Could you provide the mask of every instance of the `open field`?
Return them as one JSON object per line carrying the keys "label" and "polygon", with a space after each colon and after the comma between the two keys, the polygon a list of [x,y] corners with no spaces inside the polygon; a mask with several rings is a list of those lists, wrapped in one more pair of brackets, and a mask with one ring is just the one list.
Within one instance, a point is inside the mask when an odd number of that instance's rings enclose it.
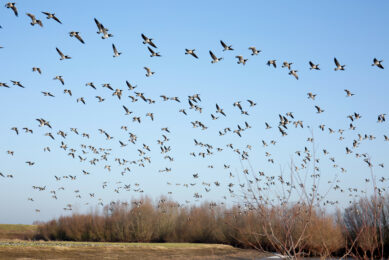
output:
{"label": "open field", "polygon": [[36,231],[37,226],[33,225],[24,225],[4,224],[0,224],[0,240],[23,239],[21,240],[23,240],[32,238]]}
{"label": "open field", "polygon": [[247,250],[235,248],[227,245],[213,244],[177,243],[105,243],[89,242],[29,241],[35,233],[37,226],[33,225],[24,225],[0,224],[0,259],[157,259],[205,259],[258,259],[267,255],[265,254],[260,254],[254,250]]}
{"label": "open field", "polygon": [[238,259],[259,259],[265,257],[265,254],[260,254],[254,250],[250,250],[238,249],[227,245],[211,244],[172,243],[105,243],[83,242],[45,242],[39,241],[35,242],[27,241],[2,241],[0,244],[0,259],[158,259]]}

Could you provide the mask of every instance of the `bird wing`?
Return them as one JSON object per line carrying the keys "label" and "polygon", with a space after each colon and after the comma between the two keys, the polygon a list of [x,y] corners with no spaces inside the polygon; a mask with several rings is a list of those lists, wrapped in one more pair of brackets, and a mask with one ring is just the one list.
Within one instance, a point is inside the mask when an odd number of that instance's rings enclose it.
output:
{"label": "bird wing", "polygon": [[56,49],[58,53],[61,57],[64,56],[62,52],[57,48]]}
{"label": "bird wing", "polygon": [[313,67],[314,67],[314,65],[310,60],[309,62],[310,66]]}
{"label": "bird wing", "polygon": [[227,46],[221,39],[220,41],[221,45],[225,48],[227,48]]}
{"label": "bird wing", "polygon": [[155,54],[155,52],[149,47],[147,47],[151,54]]}
{"label": "bird wing", "polygon": [[34,15],[30,13],[26,13],[27,17],[28,15],[33,21],[35,19],[35,15]]}
{"label": "bird wing", "polygon": [[147,41],[148,39],[142,32],[141,36],[143,39],[143,40]]}
{"label": "bird wing", "polygon": [[339,67],[340,65],[340,64],[336,58],[334,58],[334,61],[335,65]]}
{"label": "bird wing", "polygon": [[14,12],[15,16],[18,16],[18,11],[15,5],[14,6],[13,4],[12,9]]}
{"label": "bird wing", "polygon": [[209,53],[212,58],[212,59],[217,60],[217,58],[213,53],[212,51],[209,51]]}
{"label": "bird wing", "polygon": [[62,22],[54,15],[53,14],[53,19],[59,23],[62,24]]}
{"label": "bird wing", "polygon": [[80,42],[84,44],[85,43],[83,39],[82,39],[80,35],[76,34],[75,36]]}
{"label": "bird wing", "polygon": [[99,21],[95,18],[94,19],[94,20],[99,30],[101,29],[101,25]]}
{"label": "bird wing", "polygon": [[118,53],[116,48],[114,44],[112,44],[112,47],[115,54],[117,54]]}

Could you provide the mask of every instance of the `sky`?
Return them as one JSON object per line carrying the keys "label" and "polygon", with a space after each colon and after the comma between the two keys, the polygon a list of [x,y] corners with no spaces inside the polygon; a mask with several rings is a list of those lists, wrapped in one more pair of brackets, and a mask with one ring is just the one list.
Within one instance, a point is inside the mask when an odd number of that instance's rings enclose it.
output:
{"label": "sky", "polygon": [[[72,203],[73,212],[84,212],[96,206],[100,198],[104,204],[118,200],[130,200],[146,194],[154,199],[171,191],[170,197],[182,202],[197,203],[193,197],[196,191],[204,196],[199,202],[215,200],[231,205],[237,199],[230,197],[227,185],[242,180],[242,169],[248,167],[226,144],[245,151],[248,144],[252,145],[249,160],[255,172],[262,171],[275,176],[287,171],[296,151],[310,145],[305,141],[313,133],[318,156],[322,161],[321,172],[324,192],[328,181],[338,176],[342,188],[370,189],[364,180],[370,176],[370,168],[354,153],[370,153],[377,177],[387,176],[387,169],[377,166],[388,161],[389,142],[384,142],[383,134],[389,135],[388,123],[377,123],[377,115],[388,112],[388,70],[370,66],[374,58],[385,61],[389,55],[388,11],[389,3],[384,1],[226,1],[75,1],[26,1],[16,1],[19,17],[0,3],[0,61],[0,80],[12,88],[0,88],[0,170],[4,175],[12,174],[14,178],[0,178],[0,223],[28,223],[47,220],[71,213],[62,209]],[[144,168],[129,164],[132,173],[120,174],[123,168],[113,158],[125,158],[129,161],[138,160],[143,143],[150,146],[151,163]],[[92,152],[82,155],[80,144],[113,149],[108,161],[91,166]],[[293,112],[295,119],[304,121],[304,129],[296,129],[291,124],[284,138],[278,131],[279,114]],[[127,96],[136,94],[125,86],[126,79],[138,88],[134,89],[157,102],[150,105],[140,100],[133,104]],[[156,141],[164,134],[170,139],[172,162],[165,160]],[[214,146],[214,154],[204,159],[190,156],[190,152],[201,152],[206,149],[194,145],[194,139]],[[344,147],[350,148],[358,133],[377,136],[374,141],[364,141],[348,156]],[[141,38],[142,33],[152,38],[162,57],[151,57]],[[202,113],[188,109],[187,96],[200,93]],[[218,131],[228,127],[234,130],[246,122],[252,125],[240,137],[232,132],[220,137]],[[89,160],[83,162],[72,158],[59,147],[62,141]],[[114,35],[104,40],[97,34],[95,17]],[[120,147],[119,140],[128,143],[128,133],[119,128],[124,125],[138,137],[138,143]],[[346,206],[348,199],[344,194],[331,190],[328,196]],[[292,69],[298,70],[299,80],[288,74],[288,68],[280,68],[283,61],[293,62]],[[120,101],[107,89],[100,86],[109,82],[113,88],[124,90]],[[356,112],[363,117],[354,123],[356,131],[347,130],[351,121],[345,117]],[[27,11],[42,20],[44,27],[31,26]],[[333,168],[327,157],[333,157],[348,172],[341,174],[339,168]],[[71,126],[91,135],[89,140],[70,132]],[[345,71],[334,71],[334,57],[347,66]],[[55,13],[62,23],[46,19],[41,11]],[[343,141],[339,141],[340,134],[328,134],[328,128],[345,130]],[[86,44],[68,36],[70,31],[79,31]],[[162,102],[160,95],[180,97],[181,103],[170,101]],[[45,118],[54,128],[40,127],[35,118]],[[232,104],[239,100],[250,115],[244,115]],[[205,192],[203,182],[210,183],[220,181],[220,187],[211,186],[211,192]],[[56,47],[73,58],[60,62]],[[114,192],[115,188],[131,183],[131,191]],[[77,180],[62,179],[56,182],[54,176],[77,175]],[[191,122],[202,121],[209,129],[193,128]],[[248,58],[247,65],[237,64],[236,54]],[[210,50],[223,60],[211,65]],[[235,51],[223,51],[220,40],[232,46]],[[309,60],[321,66],[319,71],[309,70]],[[97,129],[103,129],[115,138],[108,141]],[[186,49],[196,49],[197,59],[185,54]],[[227,116],[216,114],[216,102],[223,108]],[[113,42],[122,55],[114,59],[112,48]],[[251,56],[250,45],[262,51],[258,56]],[[266,66],[269,59],[277,59],[277,68]],[[263,147],[261,140],[277,142],[275,146]],[[150,77],[145,77],[145,65],[156,73]],[[125,116],[121,105],[126,105],[134,114]],[[12,86],[11,80],[20,81],[26,88]],[[264,152],[269,152],[276,163],[270,164]],[[307,98],[308,91],[318,95],[314,101]],[[63,75],[65,86],[52,78]],[[56,134],[60,129],[69,135],[64,139]],[[132,116],[142,116],[141,124],[132,121]],[[41,67],[42,75],[32,72],[32,67]],[[147,112],[155,113],[155,121],[145,117]],[[31,186],[47,186],[45,191],[34,190]],[[88,82],[94,82],[98,90],[84,86]],[[85,97],[86,105],[75,102],[78,97]],[[43,96],[41,91],[50,91],[55,98]],[[23,126],[33,130],[33,134],[23,133]],[[102,96],[106,100],[99,104],[94,96]],[[355,96],[346,97],[344,89],[350,90]],[[73,97],[64,94],[63,89],[72,90]],[[316,114],[315,104],[326,111]],[[255,101],[257,105],[250,108],[247,99]],[[270,130],[265,130],[265,121],[274,127]],[[166,167],[173,169],[168,173],[158,171]],[[211,120],[210,113],[219,116],[219,120]],[[53,189],[57,193],[58,200],[51,198]],[[162,127],[169,127],[170,133],[162,133]],[[321,149],[327,149],[331,155],[324,156]],[[55,141],[44,135],[51,131]],[[80,190],[81,199],[76,198],[75,190]],[[189,116],[178,112],[184,107]],[[12,127],[19,128],[19,135],[12,131]],[[51,153],[42,151],[47,146],[51,148]],[[33,161],[36,165],[28,166],[25,161]],[[8,149],[14,151],[14,157],[7,154]],[[112,165],[111,173],[103,168]],[[102,189],[103,181],[107,181],[107,188]],[[186,189],[184,184],[197,183]],[[91,175],[83,175],[82,170],[89,171]],[[317,127],[325,124],[325,132]],[[216,152],[216,147],[224,148],[222,152]],[[195,173],[200,174],[198,179],[192,178]],[[135,192],[139,187],[144,193]],[[96,193],[92,199],[88,193]],[[224,170],[224,164],[231,166]]]}

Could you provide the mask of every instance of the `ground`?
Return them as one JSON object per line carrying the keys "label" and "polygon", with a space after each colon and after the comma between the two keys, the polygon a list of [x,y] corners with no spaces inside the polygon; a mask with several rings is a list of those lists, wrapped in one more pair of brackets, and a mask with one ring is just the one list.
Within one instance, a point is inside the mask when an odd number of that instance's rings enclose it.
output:
{"label": "ground", "polygon": [[37,226],[33,225],[22,225],[4,224],[0,224],[0,240],[9,240],[16,239],[25,240],[32,239],[32,238],[36,231]]}
{"label": "ground", "polygon": [[0,259],[84,259],[186,259],[260,259],[267,255],[261,254],[254,250],[248,250],[235,248],[227,245],[211,244],[175,243],[106,243],[84,242],[33,241],[21,239],[31,238],[36,228],[35,226],[25,225],[0,225]]}

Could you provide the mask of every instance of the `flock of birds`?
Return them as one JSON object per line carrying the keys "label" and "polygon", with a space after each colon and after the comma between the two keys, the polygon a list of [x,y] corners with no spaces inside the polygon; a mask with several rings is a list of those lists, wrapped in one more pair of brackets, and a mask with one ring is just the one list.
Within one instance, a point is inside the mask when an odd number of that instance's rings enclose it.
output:
{"label": "flock of birds", "polygon": [[[125,175],[134,171],[139,167],[147,167],[151,162],[152,145],[144,143],[140,144],[138,135],[130,131],[130,127],[124,125],[120,127],[129,138],[125,140],[119,140],[101,127],[98,131],[110,144],[106,147],[98,147],[92,144],[93,134],[81,131],[75,127],[69,128],[70,134],[64,129],[56,129],[47,118],[36,118],[37,127],[45,131],[44,135],[53,140],[55,144],[42,147],[44,152],[50,152],[56,146],[63,150],[65,155],[75,160],[79,160],[81,165],[80,174],[87,176],[92,174],[85,165],[101,167],[110,173],[114,163],[123,169],[120,174]],[[269,190],[274,189],[278,185],[285,185],[291,194],[297,185],[281,175],[277,176],[243,167],[241,172],[247,181],[239,183],[238,187],[245,195],[254,194],[266,204],[286,201],[287,196],[269,197],[265,195]],[[157,101],[136,90],[138,86],[125,81],[126,90],[112,87],[110,83],[104,83],[100,86],[111,91],[111,95],[124,102],[121,106],[125,116],[132,116],[132,122],[140,124],[145,120],[155,121],[156,116],[155,112],[147,112],[145,116],[136,115],[136,111],[131,110],[126,102],[143,102],[154,105]],[[243,148],[238,148],[239,144],[228,143],[224,147],[220,147],[194,139],[194,147],[199,148],[199,152],[190,152],[189,156],[200,159],[209,158],[215,153],[220,153],[230,149],[240,161],[249,161],[253,145],[248,144]],[[320,160],[318,155],[306,145],[302,150],[294,151],[297,157],[292,170],[298,173],[313,167],[313,173],[310,177],[314,179],[320,178],[321,171],[319,167]],[[187,97],[185,106],[182,98],[160,95],[160,102],[175,102],[178,106],[177,111],[184,116],[190,116],[189,112],[201,114],[207,110],[202,107],[202,100],[199,94],[194,94]],[[305,128],[303,120],[296,118],[292,111],[279,115],[279,122],[276,127],[265,121],[263,127],[268,130],[276,129],[282,137],[287,136],[290,127]],[[352,143],[345,147],[345,154],[355,154],[356,158],[361,158],[370,167],[374,167],[368,153],[359,153],[355,151],[362,142],[375,140],[376,136],[369,134],[357,133]],[[169,143],[173,137],[169,127],[162,127],[160,137],[156,141],[158,145],[158,151],[168,163],[175,160],[172,153],[173,149]],[[322,131],[326,131],[330,134],[338,135],[338,140],[343,141],[345,131],[355,131],[357,122],[362,116],[356,112],[347,116],[350,121],[348,129],[333,129],[322,124],[317,127]],[[138,154],[138,158],[112,158],[112,144],[115,140],[121,148],[132,145]],[[246,119],[243,124],[238,124],[236,128],[227,126],[217,132],[220,137],[230,134],[235,134],[241,137],[253,127]],[[176,183],[177,186],[191,187],[202,185],[205,192],[210,192],[212,187],[221,187],[219,180],[212,183],[203,181],[201,184],[195,181],[202,176],[196,172],[191,183]],[[162,57],[154,40],[141,33],[141,42],[146,45],[151,57]],[[248,116],[250,110],[258,104],[249,98],[246,102],[237,101],[232,104],[243,116]],[[116,194],[125,191],[144,192],[140,184],[125,184],[119,180],[113,190]],[[237,184],[233,181],[234,175],[230,164],[226,162],[222,167],[228,172],[231,182],[226,185],[227,193],[233,197],[238,196],[234,188]],[[339,180],[329,181],[331,189],[350,192],[350,197],[356,197],[359,192],[364,192],[355,188],[341,188]],[[17,135],[26,134],[35,134],[38,130],[33,126],[14,126],[9,129]],[[112,38],[113,34],[100,21],[94,18],[98,33],[104,39]],[[343,173],[348,172],[345,168],[337,164],[336,159],[332,157],[327,149],[322,149],[322,153],[333,167]],[[215,104],[213,112],[209,113],[209,119],[218,120],[220,116],[227,117],[226,113],[221,105]],[[12,80],[9,82],[0,82],[0,88],[25,87],[20,81]],[[74,136],[80,136],[84,138],[85,142],[80,143],[78,147],[70,147],[66,141]],[[292,68],[293,63],[284,61],[281,67],[289,69],[289,74],[298,80],[298,70]],[[94,198],[98,194],[94,191],[88,191],[83,194],[77,188],[74,192],[76,198],[80,199],[84,196]],[[25,13],[31,20],[30,25],[44,27],[43,23],[35,14]],[[196,120],[191,122],[191,126],[205,131],[208,129],[207,122]],[[66,180],[77,181],[79,175],[52,176],[59,182]],[[54,13],[42,12],[43,15],[61,25],[62,21]],[[9,2],[4,6],[9,9],[18,17],[19,13],[16,3]],[[56,47],[57,52],[61,61],[65,61],[73,57]],[[80,32],[72,31],[68,35],[75,38],[82,44],[86,44]],[[266,149],[269,145],[276,146],[277,140],[262,140],[258,143]],[[58,199],[60,190],[65,190],[64,186],[50,190],[51,198]],[[210,49],[209,53],[212,65],[224,59],[216,55]],[[234,52],[233,46],[220,41],[223,52]],[[335,71],[344,71],[346,66],[334,58]],[[195,49],[185,49],[185,54],[199,60]],[[383,70],[382,61],[374,58],[371,65]],[[269,151],[265,151],[265,156],[270,165],[276,162]],[[309,70],[320,70],[320,65],[309,60]],[[52,79],[58,81],[62,86],[66,86],[64,76],[57,75]],[[240,55],[236,55],[237,63],[245,65],[248,59]],[[15,174],[0,172],[0,178],[18,178]],[[118,58],[122,53],[112,43],[113,57]],[[33,189],[42,192],[49,188],[45,185],[33,185]],[[258,56],[262,51],[251,45],[251,56]],[[386,113],[377,115],[377,123],[384,123],[386,119]],[[168,173],[173,170],[169,165],[160,169],[159,173]],[[148,67],[144,67],[147,78],[156,73]],[[32,72],[42,75],[44,68],[33,67]],[[96,90],[98,85],[93,82],[87,82],[85,86]],[[267,65],[277,68],[277,59],[267,61]],[[55,98],[54,94],[49,91],[41,91],[44,96]],[[85,97],[76,97],[77,103],[87,104]],[[6,153],[10,156],[17,156],[19,152],[8,149]],[[202,192],[195,192],[193,196],[196,201],[202,198]],[[315,109],[318,114],[325,113],[324,109],[315,104]],[[309,91],[307,98],[314,101],[317,95]],[[31,167],[36,167],[36,162],[27,159],[26,164]],[[106,101],[106,97],[97,95],[96,98],[99,103]],[[73,93],[71,89],[64,89],[63,93],[72,97]],[[354,95],[350,90],[345,89],[346,97],[350,98]],[[324,204],[336,205],[337,201],[325,200]],[[72,210],[72,204],[68,203],[63,210]],[[101,186],[104,190],[109,186],[106,180]],[[307,142],[312,145],[314,137],[308,137]],[[103,200],[99,197],[98,204],[104,206]],[[382,140],[389,142],[389,137],[384,135]],[[136,206],[140,206],[143,201],[135,201]],[[387,178],[381,177],[378,181],[385,182]],[[209,164],[208,169],[214,169],[215,165]],[[386,188],[379,188],[379,193],[384,192]],[[34,197],[27,197],[29,201],[34,202]],[[378,167],[384,168],[384,164],[379,162]],[[217,206],[214,202],[209,206]],[[318,188],[313,184],[313,190]],[[222,196],[226,201],[228,196]],[[41,212],[37,207],[36,212]]]}

